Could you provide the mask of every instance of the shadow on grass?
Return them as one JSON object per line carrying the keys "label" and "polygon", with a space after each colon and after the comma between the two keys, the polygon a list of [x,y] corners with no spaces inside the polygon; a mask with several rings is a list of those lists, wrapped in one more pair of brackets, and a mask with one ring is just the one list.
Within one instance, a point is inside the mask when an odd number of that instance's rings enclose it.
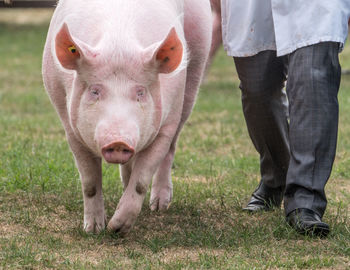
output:
{"label": "shadow on grass", "polygon": [[[115,245],[140,246],[154,253],[160,252],[164,249],[175,248],[199,248],[215,250],[220,249],[235,251],[243,248],[248,254],[250,250],[255,250],[265,246],[276,245],[276,242],[285,243],[291,241],[296,241],[301,240],[314,242],[323,241],[326,239],[315,238],[299,235],[290,227],[285,222],[284,213],[282,209],[277,209],[267,213],[250,214],[242,211],[238,205],[228,208],[224,208],[207,205],[197,208],[192,205],[187,205],[180,203],[174,203],[166,213],[155,213],[150,211],[145,204],[135,226],[127,236],[121,237],[117,234],[105,231],[96,235],[86,234],[82,229],[82,224],[78,227],[69,232],[78,240],[85,238],[91,238],[96,240],[100,244]],[[339,245],[339,253],[350,252],[343,248],[348,246],[350,234],[347,228],[348,220],[344,222],[337,221],[335,216],[331,216],[333,232],[327,239],[336,238],[340,234],[343,238],[344,247]]]}

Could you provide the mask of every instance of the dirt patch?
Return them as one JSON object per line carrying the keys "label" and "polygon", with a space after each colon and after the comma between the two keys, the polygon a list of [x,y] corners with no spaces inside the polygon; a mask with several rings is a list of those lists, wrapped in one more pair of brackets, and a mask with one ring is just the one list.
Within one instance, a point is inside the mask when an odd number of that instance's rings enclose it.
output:
{"label": "dirt patch", "polygon": [[[15,195],[11,194],[5,194],[7,207],[0,210],[0,214],[1,218],[0,223],[0,235],[7,235],[10,237],[23,232],[27,234],[30,233],[30,228],[35,230],[39,229],[45,231],[55,234],[56,233],[62,234],[78,226],[77,217],[73,212],[69,212],[63,205],[57,205],[57,197],[51,194],[49,195],[33,196],[32,194],[28,194],[24,192],[19,192]],[[24,224],[28,224],[28,228],[24,227]]]}
{"label": "dirt patch", "polygon": [[[72,262],[80,262],[93,265],[96,266],[102,262],[102,261],[107,259],[109,258],[113,258],[116,260],[121,261],[121,255],[123,255],[125,248],[119,247],[113,247],[104,245],[100,245],[100,246],[95,245],[92,247],[90,247],[90,250],[84,250],[83,246],[79,251],[75,250],[68,255],[65,259],[69,259]],[[131,261],[127,258],[124,257],[122,263],[125,265],[131,264]]]}
{"label": "dirt patch", "polygon": [[194,248],[196,249],[181,248],[175,247],[177,248],[169,248],[165,249],[162,251],[162,255],[160,259],[161,262],[168,264],[175,261],[186,260],[194,261],[198,261],[201,254],[205,254],[211,256],[222,256],[227,252],[223,249],[212,249]]}
{"label": "dirt patch", "polygon": [[48,214],[37,216],[34,222],[35,222],[36,226],[53,232],[59,232],[64,228],[71,228],[76,226],[71,224],[74,223],[75,218],[70,219],[71,216],[72,218],[72,214],[67,211],[64,206],[59,206],[57,207],[56,207],[54,211],[53,211]]}
{"label": "dirt patch", "polygon": [[182,182],[191,182],[202,183],[206,184],[212,182],[217,181],[216,179],[212,177],[208,177],[199,175],[195,175],[191,177],[185,177],[187,178],[181,177],[177,177],[173,176],[173,181]]}
{"label": "dirt patch", "polygon": [[0,237],[4,238],[9,239],[16,236],[25,234],[29,233],[28,229],[25,227],[21,225],[17,224],[9,224],[2,222],[0,224]]}

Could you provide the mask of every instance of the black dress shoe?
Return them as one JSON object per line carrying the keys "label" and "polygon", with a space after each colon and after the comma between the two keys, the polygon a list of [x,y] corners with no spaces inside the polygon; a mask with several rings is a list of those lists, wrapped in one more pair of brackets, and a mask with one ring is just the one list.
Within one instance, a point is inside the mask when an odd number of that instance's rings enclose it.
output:
{"label": "black dress shoe", "polygon": [[284,188],[283,187],[273,188],[268,187],[261,182],[260,183],[259,187],[255,190],[250,199],[247,205],[243,210],[245,211],[252,212],[267,211],[271,210],[275,207],[280,207],[282,200]]}
{"label": "black dress shoe", "polygon": [[286,219],[288,224],[294,228],[298,233],[311,236],[316,236],[323,237],[327,236],[330,231],[329,225],[323,222],[322,221],[320,216],[313,211],[309,209],[304,208],[300,208],[293,211],[287,215]]}
{"label": "black dress shoe", "polygon": [[250,199],[250,200],[245,208],[242,209],[245,211],[252,212],[267,211],[271,210],[273,207],[270,203],[263,198],[258,196],[254,194],[252,194],[252,196]]}

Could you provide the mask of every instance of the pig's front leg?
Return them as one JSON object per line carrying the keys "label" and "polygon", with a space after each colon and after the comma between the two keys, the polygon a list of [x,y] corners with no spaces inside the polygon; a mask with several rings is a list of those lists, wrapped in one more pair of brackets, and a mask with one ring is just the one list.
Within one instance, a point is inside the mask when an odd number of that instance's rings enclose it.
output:
{"label": "pig's front leg", "polygon": [[89,151],[72,135],[68,136],[68,141],[75,158],[76,163],[79,171],[82,184],[83,197],[84,203],[84,230],[89,233],[92,232],[99,232],[105,228],[106,221],[102,189],[102,176],[101,159],[95,156]]}
{"label": "pig's front leg", "polygon": [[[135,159],[129,182],[118,204],[116,211],[108,224],[108,229],[114,231],[124,234],[130,230],[134,224],[141,210],[144,199],[153,175],[168,152],[171,143],[177,127],[168,128],[168,133],[160,133],[153,143],[146,149],[138,154]],[[164,135],[169,134],[171,135]]]}

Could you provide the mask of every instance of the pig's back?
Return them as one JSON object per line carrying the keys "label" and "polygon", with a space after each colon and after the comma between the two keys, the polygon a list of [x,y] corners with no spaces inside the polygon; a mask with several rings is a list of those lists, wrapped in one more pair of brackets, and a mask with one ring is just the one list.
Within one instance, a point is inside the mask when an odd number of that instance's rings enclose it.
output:
{"label": "pig's back", "polygon": [[102,40],[110,39],[114,42],[124,42],[137,40],[142,47],[146,47],[163,39],[168,32],[171,26],[175,26],[178,33],[181,39],[183,38],[183,22],[184,0],[106,0],[102,1],[94,0],[60,0],[51,23],[51,32],[57,32],[64,21],[68,24],[71,34],[75,37],[93,47],[97,46]]}

